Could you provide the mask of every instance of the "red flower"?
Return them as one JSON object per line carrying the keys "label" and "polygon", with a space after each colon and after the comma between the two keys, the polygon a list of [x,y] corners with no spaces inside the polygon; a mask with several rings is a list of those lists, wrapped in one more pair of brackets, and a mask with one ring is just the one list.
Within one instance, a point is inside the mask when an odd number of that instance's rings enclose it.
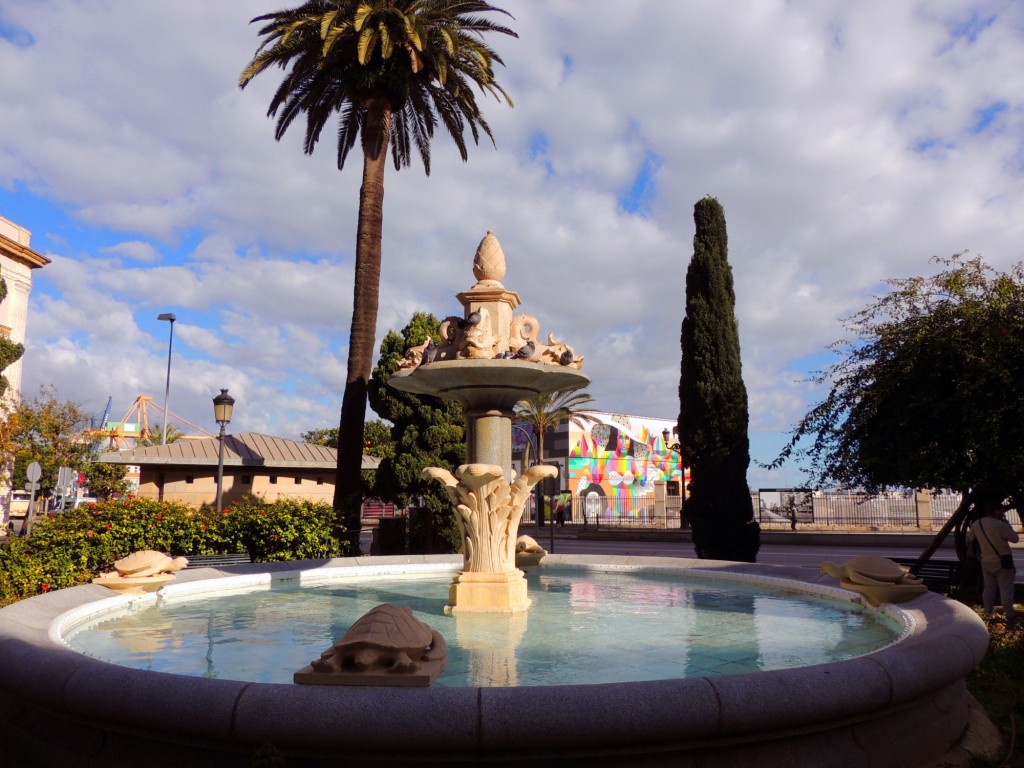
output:
{"label": "red flower", "polygon": [[201,530],[204,531],[208,528],[207,527],[206,525],[201,525]]}
{"label": "red flower", "polygon": [[93,537],[94,535],[94,531],[92,530],[88,530],[86,534],[88,538],[89,537]]}
{"label": "red flower", "polygon": [[273,538],[276,540],[278,540],[280,539],[280,535],[278,534],[274,534]]}
{"label": "red flower", "polygon": [[100,511],[98,510],[96,510],[93,512],[94,516],[98,516],[100,515]]}
{"label": "red flower", "polygon": [[161,520],[163,519],[162,515],[158,514],[157,516],[156,514],[156,518],[157,520]]}
{"label": "red flower", "polygon": [[41,586],[42,593],[43,592],[48,592],[50,588],[49,584],[44,582]]}
{"label": "red flower", "polygon": [[110,529],[111,528],[111,524],[110,523],[106,523],[105,526],[106,529]]}

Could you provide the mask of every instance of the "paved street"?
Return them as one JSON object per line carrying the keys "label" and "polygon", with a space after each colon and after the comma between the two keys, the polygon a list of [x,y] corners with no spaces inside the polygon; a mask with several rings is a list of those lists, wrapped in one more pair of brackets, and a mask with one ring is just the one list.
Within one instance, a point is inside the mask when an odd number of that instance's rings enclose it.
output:
{"label": "paved street", "polygon": [[[916,557],[922,553],[922,547],[859,547],[840,545],[800,545],[767,543],[762,545],[758,557],[758,563],[777,565],[794,565],[818,568],[822,561],[829,560],[840,562],[859,555],[874,554],[890,557]],[[554,554],[596,554],[681,557],[696,557],[691,542],[657,542],[635,541],[582,540],[555,537]],[[550,544],[546,528],[539,537],[529,530],[520,531],[535,537],[541,545],[550,550]],[[942,549],[935,555],[935,559],[954,559],[955,555],[951,549]]]}

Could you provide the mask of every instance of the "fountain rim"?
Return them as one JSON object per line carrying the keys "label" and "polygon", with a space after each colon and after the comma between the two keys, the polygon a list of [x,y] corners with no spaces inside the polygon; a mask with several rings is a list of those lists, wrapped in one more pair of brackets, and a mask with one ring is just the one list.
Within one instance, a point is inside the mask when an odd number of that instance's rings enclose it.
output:
{"label": "fountain rim", "polygon": [[[93,659],[68,649],[53,632],[56,625],[84,612],[94,613],[144,596],[111,596],[103,587],[87,585],[44,594],[0,609],[0,693],[102,728],[154,734],[165,740],[198,740],[233,747],[269,742],[297,750],[350,750],[355,743],[370,753],[420,755],[435,750],[454,755],[497,754],[529,745],[532,751],[623,750],[636,743],[737,738],[829,727],[836,722],[875,721],[880,711],[900,711],[915,702],[957,687],[984,655],[989,638],[983,623],[968,607],[929,592],[901,606],[885,609],[903,618],[906,630],[898,641],[872,653],[847,660],[782,670],[719,677],[586,685],[535,686],[516,688],[331,688],[197,678],[131,669]],[[685,573],[715,580],[771,583],[858,602],[860,597],[835,587],[835,580],[807,569],[686,559],[566,555],[545,557],[540,569],[640,570]],[[187,589],[190,582],[219,581],[230,589],[232,576],[280,578],[287,572],[352,568],[381,572],[456,568],[461,558],[448,556],[405,556],[189,569],[170,590]],[[363,715],[340,724],[328,715],[358,707]],[[573,710],[600,713],[565,726],[564,714]],[[402,723],[400,729],[380,729],[381,721]]]}

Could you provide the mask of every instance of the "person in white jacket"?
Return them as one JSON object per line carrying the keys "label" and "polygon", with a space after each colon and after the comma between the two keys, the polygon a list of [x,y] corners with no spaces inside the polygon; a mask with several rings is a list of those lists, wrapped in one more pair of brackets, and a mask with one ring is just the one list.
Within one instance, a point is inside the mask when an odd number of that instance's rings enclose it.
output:
{"label": "person in white jacket", "polygon": [[1002,604],[1008,627],[1016,624],[1016,614],[1014,604],[1014,585],[1016,573],[1010,543],[1019,542],[1019,536],[1005,519],[1005,510],[1001,503],[989,501],[984,506],[984,516],[973,523],[968,530],[967,537],[968,544],[977,540],[981,554],[981,565],[983,576],[983,608],[989,612],[993,611],[996,603],[997,593]]}

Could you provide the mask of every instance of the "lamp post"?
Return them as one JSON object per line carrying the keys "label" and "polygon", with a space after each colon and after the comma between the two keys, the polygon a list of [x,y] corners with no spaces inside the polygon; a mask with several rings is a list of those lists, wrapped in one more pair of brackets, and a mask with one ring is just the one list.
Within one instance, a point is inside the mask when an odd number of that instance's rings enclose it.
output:
{"label": "lamp post", "polygon": [[[543,494],[542,483],[538,483],[535,492],[535,523],[539,532],[541,517],[543,513]],[[522,425],[513,423],[512,428],[518,430],[526,435],[530,449],[537,455],[537,446],[535,442],[535,436],[532,430],[528,430]],[[540,463],[540,457],[536,456],[534,463]],[[522,468],[524,472],[526,468],[524,459]]]}
{"label": "lamp post", "polygon": [[173,343],[173,327],[176,317],[173,313],[162,313],[156,318],[160,321],[168,321],[170,325],[167,371],[164,402],[163,407],[163,421],[161,445],[165,445],[167,437],[167,423],[168,419],[167,414],[169,390],[171,367],[171,359]]}
{"label": "lamp post", "polygon": [[228,393],[228,389],[222,388],[220,394],[213,398],[215,421],[220,425],[219,438],[219,451],[216,496],[216,510],[219,515],[222,511],[222,496],[225,428],[230,421],[235,400]]}
{"label": "lamp post", "polygon": [[669,441],[672,437],[676,437],[676,433],[675,429],[671,432],[666,428],[662,432],[665,447],[666,451],[678,453],[680,457],[680,471],[681,475],[680,490],[680,526],[685,528],[685,519],[684,510],[686,498],[686,468],[682,463],[682,459],[679,442],[671,443]]}

